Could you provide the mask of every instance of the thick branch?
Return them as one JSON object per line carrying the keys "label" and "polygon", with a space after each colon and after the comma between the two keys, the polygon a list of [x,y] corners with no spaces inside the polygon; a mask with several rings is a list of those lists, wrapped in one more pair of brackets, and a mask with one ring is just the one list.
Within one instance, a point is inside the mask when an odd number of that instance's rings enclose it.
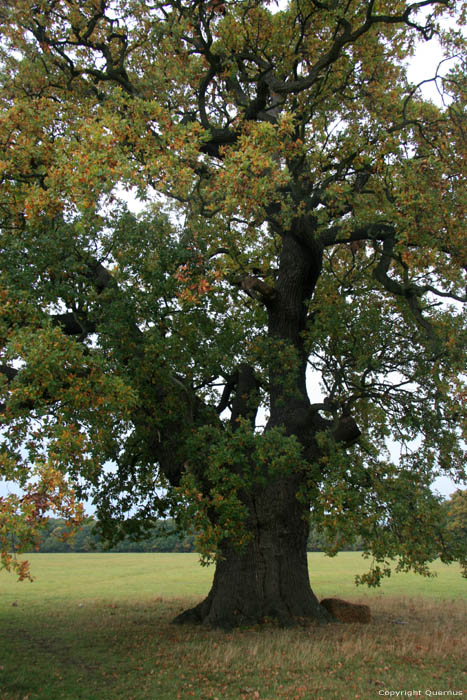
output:
{"label": "thick branch", "polygon": [[243,418],[247,419],[254,429],[259,402],[259,394],[258,396],[259,383],[256,378],[254,370],[250,365],[243,363],[238,367],[237,374],[236,390],[232,405],[231,423],[234,428],[238,425],[239,418]]}
{"label": "thick branch", "polygon": [[258,300],[266,305],[275,299],[277,295],[276,290],[258,278],[250,275],[246,275],[240,280],[239,284],[242,290],[249,296],[254,299]]}
{"label": "thick branch", "polygon": [[346,446],[351,446],[358,440],[362,433],[355,420],[350,414],[350,410],[347,406],[342,409],[342,415],[338,418],[333,420],[325,419],[318,415],[318,411],[329,412],[335,416],[338,406],[331,400],[326,397],[322,403],[311,404],[310,409],[315,418],[315,423],[318,417],[322,425],[321,429],[330,429],[335,442],[344,444]]}
{"label": "thick branch", "polygon": [[335,428],[332,433],[334,438],[337,443],[344,443],[346,446],[350,446],[358,440],[362,433],[353,417],[349,416],[342,416],[339,420]]}
{"label": "thick branch", "polygon": [[50,317],[53,325],[61,327],[61,328],[65,335],[72,336],[79,336],[84,337],[90,333],[94,333],[96,328],[95,324],[83,318],[73,312],[69,312],[61,314],[57,314]]}
{"label": "thick branch", "polygon": [[438,340],[432,325],[430,321],[423,316],[422,308],[419,302],[419,298],[421,295],[421,291],[415,284],[406,285],[402,285],[394,279],[389,277],[388,273],[393,257],[393,251],[395,244],[395,237],[386,237],[383,243],[383,250],[378,265],[374,268],[373,273],[374,278],[388,291],[397,296],[400,296],[406,299],[410,309],[417,323],[424,331],[436,350],[438,350]]}
{"label": "thick branch", "polygon": [[364,240],[377,240],[384,241],[389,237],[393,237],[395,233],[395,227],[387,222],[372,223],[356,228],[349,234],[346,232],[344,237],[341,237],[343,227],[339,225],[333,226],[327,229],[321,236],[321,240],[324,247],[328,247],[333,245]]}
{"label": "thick branch", "polygon": [[[231,408],[231,423],[235,429],[239,418],[247,418],[254,425],[259,403],[258,389],[260,385],[256,377],[253,368],[249,365],[243,362],[238,368],[228,379],[218,406],[216,410],[218,414],[230,406]],[[230,403],[230,397],[235,390],[233,401]]]}
{"label": "thick branch", "polygon": [[226,383],[220,400],[216,410],[219,415],[227,408],[229,407],[230,397],[237,384],[238,380],[238,370],[233,375],[229,376]]}

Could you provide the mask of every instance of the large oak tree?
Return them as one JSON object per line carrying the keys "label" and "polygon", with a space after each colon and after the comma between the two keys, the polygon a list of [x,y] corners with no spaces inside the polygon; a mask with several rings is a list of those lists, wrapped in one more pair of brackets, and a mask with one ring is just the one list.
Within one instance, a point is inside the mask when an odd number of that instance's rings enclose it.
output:
{"label": "large oak tree", "polygon": [[[305,549],[310,519],[327,533],[331,552],[358,535],[374,562],[362,581],[375,585],[392,567],[426,573],[430,559],[466,561],[462,543],[440,530],[442,507],[430,487],[436,475],[465,478],[462,425],[465,414],[465,326],[461,308],[466,298],[465,171],[465,80],[461,4],[446,0],[291,0],[286,6],[260,0],[13,0],[0,3],[1,41],[0,196],[1,474],[24,489],[1,500],[0,530],[7,567],[9,531],[25,544],[50,507],[72,522],[80,516],[79,498],[92,497],[104,533],[112,539],[129,532],[141,537],[157,516],[172,515],[182,527],[195,529],[203,557],[217,561],[213,587],[207,599],[178,619],[227,626],[274,617],[285,625],[299,618],[330,619],[310,589]],[[407,76],[407,64],[419,42],[439,41],[450,61],[434,77],[441,107],[427,100]],[[145,205],[140,215],[127,210],[121,195],[127,189]],[[401,458],[393,463],[387,449],[390,439],[401,445]]]}

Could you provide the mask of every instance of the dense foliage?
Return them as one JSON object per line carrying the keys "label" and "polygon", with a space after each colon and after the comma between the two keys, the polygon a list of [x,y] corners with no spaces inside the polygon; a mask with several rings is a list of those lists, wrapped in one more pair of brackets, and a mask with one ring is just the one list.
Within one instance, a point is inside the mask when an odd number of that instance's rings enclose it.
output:
{"label": "dense foliage", "polygon": [[[286,6],[259,0],[211,1],[99,0],[7,0],[1,4],[0,179],[0,417],[2,425],[0,473],[23,488],[23,495],[1,498],[0,532],[7,567],[10,531],[26,546],[49,509],[72,523],[81,520],[80,499],[91,496],[105,537],[144,536],[144,523],[168,515],[197,535],[197,548],[218,563],[212,596],[195,614],[217,624],[230,604],[228,622],[274,614],[284,621],[302,615],[322,615],[309,590],[305,553],[309,513],[331,544],[337,531],[349,544],[358,536],[376,564],[362,580],[375,585],[392,565],[425,573],[432,558],[466,561],[465,543],[440,533],[443,505],[429,487],[443,473],[460,482],[465,478],[465,316],[461,305],[466,299],[465,170],[465,78],[462,4],[447,0],[290,0]],[[448,60],[447,69],[433,77],[442,99],[439,107],[407,79],[406,65],[418,42],[438,39]],[[129,212],[120,194],[126,190],[138,196],[145,208],[139,215]],[[389,439],[401,445],[400,460],[392,460],[387,449]],[[311,376],[320,376],[321,390],[315,389]]]}

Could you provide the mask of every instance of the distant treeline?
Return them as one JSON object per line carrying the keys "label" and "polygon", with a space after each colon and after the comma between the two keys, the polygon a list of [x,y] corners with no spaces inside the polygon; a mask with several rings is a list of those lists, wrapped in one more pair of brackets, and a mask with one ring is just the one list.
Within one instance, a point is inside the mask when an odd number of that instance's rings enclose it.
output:
{"label": "distant treeline", "polygon": [[[51,518],[44,526],[38,542],[38,551],[51,553],[58,552],[90,552],[94,551],[125,552],[190,552],[195,551],[195,535],[181,534],[177,529],[174,520],[162,520],[154,524],[145,539],[135,541],[129,537],[125,537],[117,544],[110,548],[106,542],[99,536],[96,530],[97,521],[91,516],[71,538],[66,538],[67,530],[64,520]],[[457,490],[444,504],[444,527],[459,540],[465,542],[467,535],[467,490]],[[308,551],[322,551],[327,548],[326,535],[312,526],[308,542]],[[353,545],[338,547],[339,551],[359,551],[363,548],[361,541],[357,538]]]}
{"label": "distant treeline", "polygon": [[[168,520],[159,522],[148,534],[147,538],[139,541],[134,541],[129,537],[124,538],[117,544],[111,547],[96,533],[96,521],[92,518],[82,525],[72,537],[67,537],[68,530],[64,520],[51,518],[44,526],[38,542],[38,551],[43,553],[96,552],[191,552],[195,551],[195,535],[184,535],[177,532],[175,522]],[[316,530],[312,530],[308,542],[308,551],[322,551],[326,544],[325,537]],[[358,541],[351,547],[346,549],[358,552],[361,548]]]}
{"label": "distant treeline", "polygon": [[190,552],[195,550],[193,535],[182,535],[177,531],[175,523],[169,520],[157,523],[148,533],[147,537],[139,541],[126,537],[111,547],[97,532],[95,519],[90,518],[70,537],[66,536],[69,531],[64,520],[52,518],[44,525],[38,543],[37,551],[45,553],[90,552]]}

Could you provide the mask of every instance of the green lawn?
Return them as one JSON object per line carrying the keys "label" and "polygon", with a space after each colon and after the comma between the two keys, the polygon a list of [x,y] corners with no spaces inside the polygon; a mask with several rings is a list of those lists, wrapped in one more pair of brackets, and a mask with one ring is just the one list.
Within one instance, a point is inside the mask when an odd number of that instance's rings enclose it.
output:
{"label": "green lawn", "polygon": [[[164,597],[204,596],[208,591],[213,577],[213,567],[200,567],[197,554],[117,554],[93,554],[33,554],[27,555],[35,579],[33,583],[27,582],[18,583],[14,576],[0,572],[1,609],[15,601],[31,604],[44,604],[48,601],[81,601],[99,599],[118,600],[135,598],[140,600],[157,596]],[[433,578],[426,578],[413,574],[395,574],[378,589],[355,588],[354,576],[367,570],[370,562],[363,559],[359,553],[349,552],[330,558],[318,553],[309,554],[310,579],[317,596],[394,595],[426,596],[448,599],[457,599],[467,595],[467,581],[460,576],[459,565],[445,566],[438,561],[431,567],[438,575]]]}
{"label": "green lawn", "polygon": [[0,700],[170,700],[190,698],[227,700],[236,698],[341,700],[385,697],[385,691],[409,690],[467,692],[466,580],[461,578],[458,566],[434,565],[439,575],[431,580],[404,574],[395,575],[376,592],[354,587],[353,577],[368,565],[358,553],[342,553],[332,560],[320,554],[310,554],[310,576],[318,597],[335,595],[369,603],[374,618],[369,626],[351,625],[309,626],[284,631],[272,625],[238,630],[228,634],[221,631],[170,625],[171,617],[207,593],[214,570],[200,567],[196,554],[29,554],[35,581],[19,583],[12,576],[0,571]]}

